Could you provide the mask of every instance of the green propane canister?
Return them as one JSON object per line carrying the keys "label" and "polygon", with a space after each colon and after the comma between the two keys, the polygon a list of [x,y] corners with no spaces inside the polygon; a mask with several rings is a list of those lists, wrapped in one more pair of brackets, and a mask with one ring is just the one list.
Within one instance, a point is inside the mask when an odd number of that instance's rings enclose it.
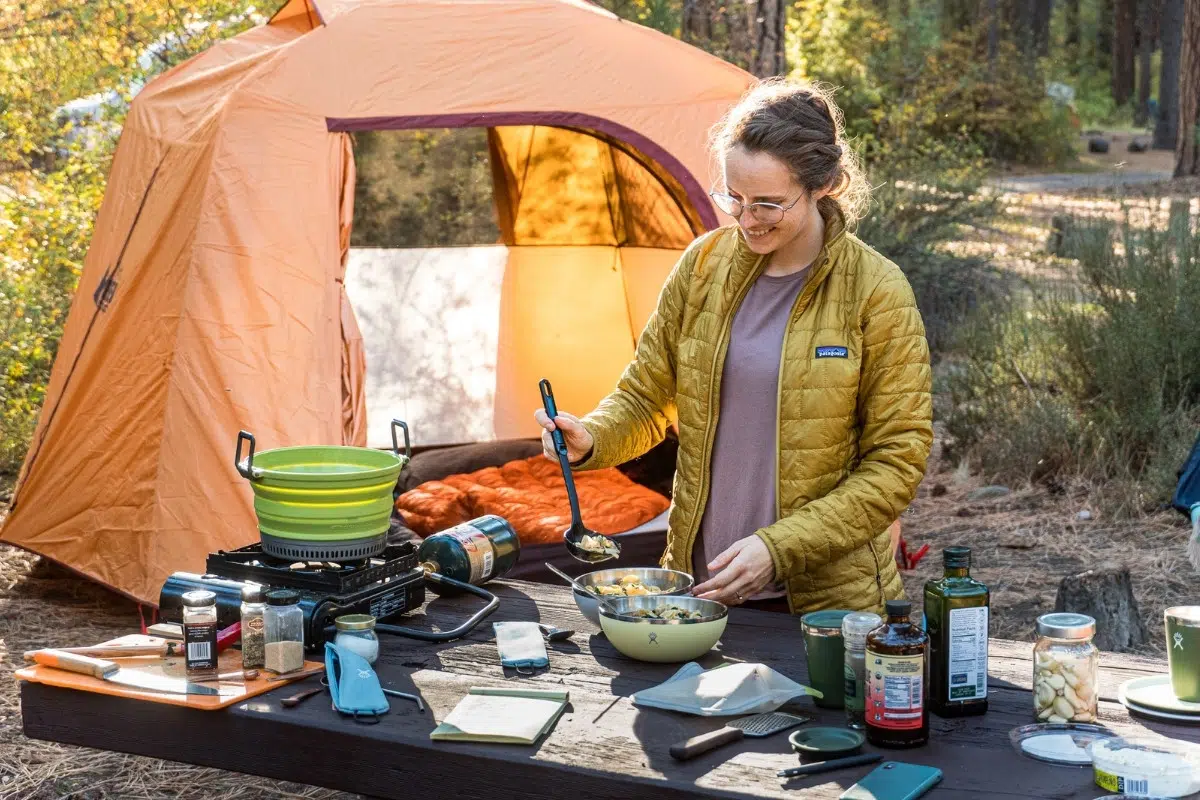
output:
{"label": "green propane canister", "polygon": [[[423,568],[460,582],[478,586],[507,573],[519,561],[520,545],[517,533],[504,518],[494,515],[487,515],[431,535],[423,540],[418,551],[418,560]],[[444,585],[430,583],[428,587],[442,595],[454,592]]]}

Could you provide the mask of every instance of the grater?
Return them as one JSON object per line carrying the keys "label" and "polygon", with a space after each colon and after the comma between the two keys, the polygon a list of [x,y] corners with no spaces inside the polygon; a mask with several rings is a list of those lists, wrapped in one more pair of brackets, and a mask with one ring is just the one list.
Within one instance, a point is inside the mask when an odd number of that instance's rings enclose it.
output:
{"label": "grater", "polygon": [[766,712],[731,720],[721,729],[697,736],[671,746],[669,750],[671,756],[679,760],[687,760],[726,744],[738,741],[745,737],[759,738],[774,734],[808,722],[810,717],[780,712]]}
{"label": "grater", "polygon": [[801,716],[780,712],[769,712],[752,715],[733,720],[727,723],[726,728],[738,728],[742,730],[744,735],[757,738],[767,736],[799,725],[809,721],[809,717]]}

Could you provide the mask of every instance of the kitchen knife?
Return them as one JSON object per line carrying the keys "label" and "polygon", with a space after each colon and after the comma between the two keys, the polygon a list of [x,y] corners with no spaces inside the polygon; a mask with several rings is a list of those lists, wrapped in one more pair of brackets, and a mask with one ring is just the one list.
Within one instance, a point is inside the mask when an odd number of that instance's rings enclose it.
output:
{"label": "kitchen knife", "polygon": [[220,696],[220,689],[166,676],[150,675],[132,670],[122,669],[117,663],[51,649],[35,651],[31,654],[35,664],[92,676],[116,684],[147,691],[175,694]]}
{"label": "kitchen knife", "polygon": [[[53,648],[57,651],[103,659],[122,657],[155,656],[161,657],[178,656],[182,655],[182,642],[166,642],[159,645],[100,645],[87,647]],[[33,657],[34,651],[27,651],[24,655],[24,661],[31,663],[36,663]]]}

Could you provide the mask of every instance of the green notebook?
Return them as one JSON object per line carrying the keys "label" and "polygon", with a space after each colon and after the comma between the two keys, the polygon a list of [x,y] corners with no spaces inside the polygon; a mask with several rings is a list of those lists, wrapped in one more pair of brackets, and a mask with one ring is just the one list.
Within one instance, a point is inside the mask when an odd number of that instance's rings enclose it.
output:
{"label": "green notebook", "polygon": [[492,742],[499,743],[534,744],[553,727],[568,702],[568,691],[472,687],[469,692],[430,735],[431,740]]}

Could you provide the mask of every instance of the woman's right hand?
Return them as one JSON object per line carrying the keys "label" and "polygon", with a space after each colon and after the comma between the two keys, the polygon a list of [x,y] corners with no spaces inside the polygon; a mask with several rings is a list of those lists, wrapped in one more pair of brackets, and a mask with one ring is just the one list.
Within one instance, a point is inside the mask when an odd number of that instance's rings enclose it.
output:
{"label": "woman's right hand", "polygon": [[558,461],[558,455],[551,434],[557,428],[561,430],[567,447],[569,461],[573,464],[578,463],[590,454],[594,445],[594,440],[591,434],[586,430],[577,417],[561,411],[552,421],[543,409],[538,409],[535,413],[535,420],[543,428],[542,441],[544,453],[549,460]]}

